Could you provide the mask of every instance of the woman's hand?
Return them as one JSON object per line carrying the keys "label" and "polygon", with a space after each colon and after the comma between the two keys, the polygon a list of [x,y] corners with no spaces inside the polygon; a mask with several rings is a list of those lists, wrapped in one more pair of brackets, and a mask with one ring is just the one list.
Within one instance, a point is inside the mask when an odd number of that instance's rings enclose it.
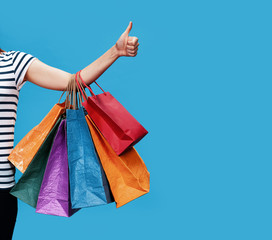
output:
{"label": "woman's hand", "polygon": [[120,37],[116,43],[115,46],[117,50],[119,56],[133,56],[133,57],[137,55],[138,45],[139,47],[138,39],[137,37],[133,37],[129,36],[128,35],[132,27],[132,23],[131,20],[127,28],[123,34]]}

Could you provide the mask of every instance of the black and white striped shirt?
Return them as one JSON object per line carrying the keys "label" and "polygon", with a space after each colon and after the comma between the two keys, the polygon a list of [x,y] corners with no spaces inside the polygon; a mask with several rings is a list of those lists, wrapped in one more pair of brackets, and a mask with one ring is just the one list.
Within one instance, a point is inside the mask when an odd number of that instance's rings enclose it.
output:
{"label": "black and white striped shirt", "polygon": [[18,51],[9,51],[0,53],[0,189],[10,188],[15,185],[15,167],[9,161],[7,158],[12,150],[14,146],[14,131],[17,113],[17,106],[19,98],[19,93],[21,88],[25,83],[24,78],[27,70],[30,65],[36,58],[29,54],[24,52]]}

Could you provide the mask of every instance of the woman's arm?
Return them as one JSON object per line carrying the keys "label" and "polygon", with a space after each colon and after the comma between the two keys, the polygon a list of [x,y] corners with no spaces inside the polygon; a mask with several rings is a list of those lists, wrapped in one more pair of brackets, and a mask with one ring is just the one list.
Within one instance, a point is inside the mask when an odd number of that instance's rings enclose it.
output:
{"label": "woman's arm", "polygon": [[[24,81],[26,80],[44,88],[56,90],[64,91],[69,81],[72,76],[72,74],[68,72],[62,70],[48,65],[44,63],[38,59],[35,59],[31,64],[28,69],[26,73]],[[81,76],[88,86],[99,77],[119,56],[114,47],[109,49],[109,50],[96,60],[81,71]]]}
{"label": "woman's arm", "polygon": [[[101,76],[120,56],[136,56],[138,48],[138,38],[128,36],[129,32],[132,27],[132,22],[130,22],[129,25],[125,31],[120,37],[116,44],[112,47],[100,57],[81,71],[81,76],[88,86],[89,85]],[[27,71],[25,76],[24,81],[27,80],[37,85],[48,89],[64,91],[70,78],[71,78],[72,74],[57,68],[48,65],[44,63],[38,59],[37,59],[32,62]]]}

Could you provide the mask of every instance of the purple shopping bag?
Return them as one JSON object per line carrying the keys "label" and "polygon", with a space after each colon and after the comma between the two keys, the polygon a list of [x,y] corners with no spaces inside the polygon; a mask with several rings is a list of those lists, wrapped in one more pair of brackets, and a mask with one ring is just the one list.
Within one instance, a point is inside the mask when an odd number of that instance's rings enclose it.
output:
{"label": "purple shopping bag", "polygon": [[69,217],[80,209],[73,209],[71,208],[68,166],[67,145],[66,124],[66,120],[62,115],[62,119],[55,137],[47,164],[42,183],[39,194],[36,208],[36,212],[45,214]]}

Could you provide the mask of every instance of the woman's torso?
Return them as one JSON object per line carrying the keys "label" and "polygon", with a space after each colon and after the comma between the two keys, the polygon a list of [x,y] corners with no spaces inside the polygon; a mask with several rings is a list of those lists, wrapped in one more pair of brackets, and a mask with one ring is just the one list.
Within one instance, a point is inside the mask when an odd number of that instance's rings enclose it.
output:
{"label": "woman's torso", "polygon": [[17,106],[19,98],[19,92],[16,87],[14,69],[13,58],[17,51],[8,51],[0,54],[0,188],[9,188],[15,185],[15,167],[11,164],[7,158],[12,150],[14,145],[14,132],[15,124],[17,113]]}

